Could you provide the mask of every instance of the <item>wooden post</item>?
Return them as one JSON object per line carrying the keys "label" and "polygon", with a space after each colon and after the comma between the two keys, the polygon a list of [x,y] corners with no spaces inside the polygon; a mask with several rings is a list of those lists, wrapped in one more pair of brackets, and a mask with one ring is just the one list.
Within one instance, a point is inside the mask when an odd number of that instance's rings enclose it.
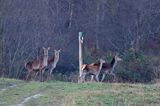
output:
{"label": "wooden post", "polygon": [[83,63],[82,52],[82,47],[83,39],[82,32],[79,32],[79,76],[80,78],[82,74],[81,71],[81,67]]}

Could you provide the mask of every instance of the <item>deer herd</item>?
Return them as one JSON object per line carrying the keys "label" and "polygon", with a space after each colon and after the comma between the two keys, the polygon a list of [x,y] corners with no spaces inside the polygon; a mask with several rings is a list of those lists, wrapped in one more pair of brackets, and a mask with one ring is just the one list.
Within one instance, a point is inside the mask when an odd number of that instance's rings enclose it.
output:
{"label": "deer herd", "polygon": [[[43,57],[41,58],[36,59],[29,61],[25,63],[25,68],[27,71],[26,80],[28,80],[31,75],[35,74],[34,78],[35,77],[40,73],[40,81],[44,81],[44,73],[47,68],[49,70],[49,74],[47,76],[47,80],[50,80],[52,75],[52,71],[55,69],[57,64],[59,60],[59,56],[61,49],[59,50],[54,50],[54,55],[50,58],[49,59],[48,52],[50,49],[50,47],[46,48],[43,47]],[[119,56],[118,58],[118,54],[117,54],[111,59],[113,60],[109,63],[108,63],[104,60],[103,59],[99,59],[97,62],[89,64],[82,64],[81,69],[82,70],[80,70],[82,74],[80,75],[79,80],[81,82],[85,82],[86,76],[89,75],[91,76],[91,81],[96,80],[98,83],[99,81],[99,74],[102,73],[102,77],[100,81],[102,82],[107,74],[110,74],[114,76],[114,80],[115,79],[115,75],[113,71],[114,71],[116,64],[117,66],[118,61],[122,61],[122,60]]]}
{"label": "deer herd", "polygon": [[59,59],[59,54],[61,50],[62,49],[58,50],[54,50],[54,54],[50,59],[48,56],[48,52],[50,48],[51,47],[45,48],[43,46],[43,51],[44,53],[42,58],[35,59],[31,61],[26,62],[25,64],[25,68],[28,72],[26,78],[27,81],[29,77],[30,76],[35,73],[37,74],[34,76],[38,76],[37,75],[40,71],[40,80],[43,81],[43,79],[44,73],[48,66],[49,68],[49,74],[47,78],[49,79],[47,80],[50,80],[52,72],[55,68]]}
{"label": "deer herd", "polygon": [[100,71],[103,75],[101,81],[102,82],[107,74],[110,74],[114,76],[114,80],[115,80],[115,76],[114,72],[113,72],[116,65],[117,65],[118,61],[122,61],[122,60],[119,56],[118,58],[118,54],[117,54],[111,59],[113,60],[109,63],[105,62],[105,60],[101,59],[100,58],[97,62],[89,64],[83,64],[81,68],[82,74],[80,77],[80,82],[85,82],[85,79],[86,75],[91,75],[91,80],[92,82],[94,78],[97,82],[99,82],[99,77]]}

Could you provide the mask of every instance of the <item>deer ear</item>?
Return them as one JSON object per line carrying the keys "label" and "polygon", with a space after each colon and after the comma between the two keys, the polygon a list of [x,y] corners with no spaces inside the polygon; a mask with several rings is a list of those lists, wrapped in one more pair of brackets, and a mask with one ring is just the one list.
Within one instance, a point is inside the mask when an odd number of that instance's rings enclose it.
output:
{"label": "deer ear", "polygon": [[45,47],[41,47],[44,49],[45,49]]}
{"label": "deer ear", "polygon": [[50,50],[50,47],[48,47],[48,50]]}
{"label": "deer ear", "polygon": [[62,49],[57,50],[60,52],[61,52]]}

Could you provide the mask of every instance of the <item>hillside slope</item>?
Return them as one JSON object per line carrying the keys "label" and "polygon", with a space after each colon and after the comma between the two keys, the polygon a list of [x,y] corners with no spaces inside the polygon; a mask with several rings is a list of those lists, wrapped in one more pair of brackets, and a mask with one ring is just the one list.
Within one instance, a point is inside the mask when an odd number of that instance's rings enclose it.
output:
{"label": "hillside slope", "polygon": [[108,84],[104,83],[85,83],[81,84],[66,82],[61,82],[57,81],[53,82],[35,82],[33,81],[29,82],[21,81],[13,79],[2,79],[1,77],[0,82],[0,106],[24,106],[22,105],[29,106],[39,106],[37,105],[44,106],[108,106],[127,105],[125,106],[132,105],[160,105],[160,88],[156,85],[131,84],[109,83]]}

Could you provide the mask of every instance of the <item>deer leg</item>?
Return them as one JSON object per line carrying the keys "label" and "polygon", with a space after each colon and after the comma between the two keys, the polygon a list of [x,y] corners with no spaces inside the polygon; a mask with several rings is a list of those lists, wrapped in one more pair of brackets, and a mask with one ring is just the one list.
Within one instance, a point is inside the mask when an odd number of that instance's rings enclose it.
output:
{"label": "deer leg", "polygon": [[42,70],[40,70],[40,81],[42,81]]}
{"label": "deer leg", "polygon": [[47,81],[50,80],[50,69],[47,74]]}
{"label": "deer leg", "polygon": [[81,77],[81,81],[84,82],[85,82],[85,79],[86,73],[83,73]]}
{"label": "deer leg", "polygon": [[45,69],[43,69],[42,72],[42,81],[44,81],[44,75]]}
{"label": "deer leg", "polygon": [[51,79],[52,73],[54,69],[54,68],[55,67],[51,68],[49,72],[48,79],[49,81]]}
{"label": "deer leg", "polygon": [[101,83],[104,79],[106,75],[106,73],[103,73],[103,75],[101,81]]}
{"label": "deer leg", "polygon": [[111,75],[113,75],[113,82],[115,82],[116,75],[112,72],[111,71]]}
{"label": "deer leg", "polygon": [[27,81],[29,76],[30,76],[30,72],[28,72],[26,78]]}
{"label": "deer leg", "polygon": [[41,76],[43,82],[44,80],[43,81],[44,76],[44,73],[46,69],[46,67],[45,67],[41,69]]}
{"label": "deer leg", "polygon": [[84,82],[85,74],[84,76],[83,72],[81,76],[78,76],[78,83],[80,83]]}
{"label": "deer leg", "polygon": [[26,80],[28,80],[29,75],[30,77],[30,72],[33,70],[27,69],[27,71],[28,71],[26,76]]}
{"label": "deer leg", "polygon": [[78,76],[78,83],[82,83],[82,76]]}
{"label": "deer leg", "polygon": [[38,72],[36,72],[34,79],[36,79],[38,75]]}
{"label": "deer leg", "polygon": [[94,79],[94,75],[91,75],[91,81],[92,83]]}
{"label": "deer leg", "polygon": [[32,70],[29,70],[26,77],[26,80],[28,80],[28,79],[31,74]]}
{"label": "deer leg", "polygon": [[52,72],[53,70],[50,71],[49,80],[51,80]]}
{"label": "deer leg", "polygon": [[49,71],[47,78],[47,80],[50,80],[51,78],[52,71]]}
{"label": "deer leg", "polygon": [[40,70],[40,78],[41,76],[40,81],[42,81],[43,83],[43,78],[44,70],[42,70],[44,69]]}
{"label": "deer leg", "polygon": [[83,75],[82,78],[82,82],[85,82],[85,75]]}
{"label": "deer leg", "polygon": [[49,81],[51,79],[52,73],[56,66],[55,62],[54,64],[52,64],[51,68],[49,72],[50,72],[49,75]]}
{"label": "deer leg", "polygon": [[99,74],[98,74],[94,76],[96,77],[95,78],[98,83],[99,81],[99,76],[98,78]]}
{"label": "deer leg", "polygon": [[31,74],[31,79],[32,81],[35,77],[35,74],[37,73],[33,72]]}

